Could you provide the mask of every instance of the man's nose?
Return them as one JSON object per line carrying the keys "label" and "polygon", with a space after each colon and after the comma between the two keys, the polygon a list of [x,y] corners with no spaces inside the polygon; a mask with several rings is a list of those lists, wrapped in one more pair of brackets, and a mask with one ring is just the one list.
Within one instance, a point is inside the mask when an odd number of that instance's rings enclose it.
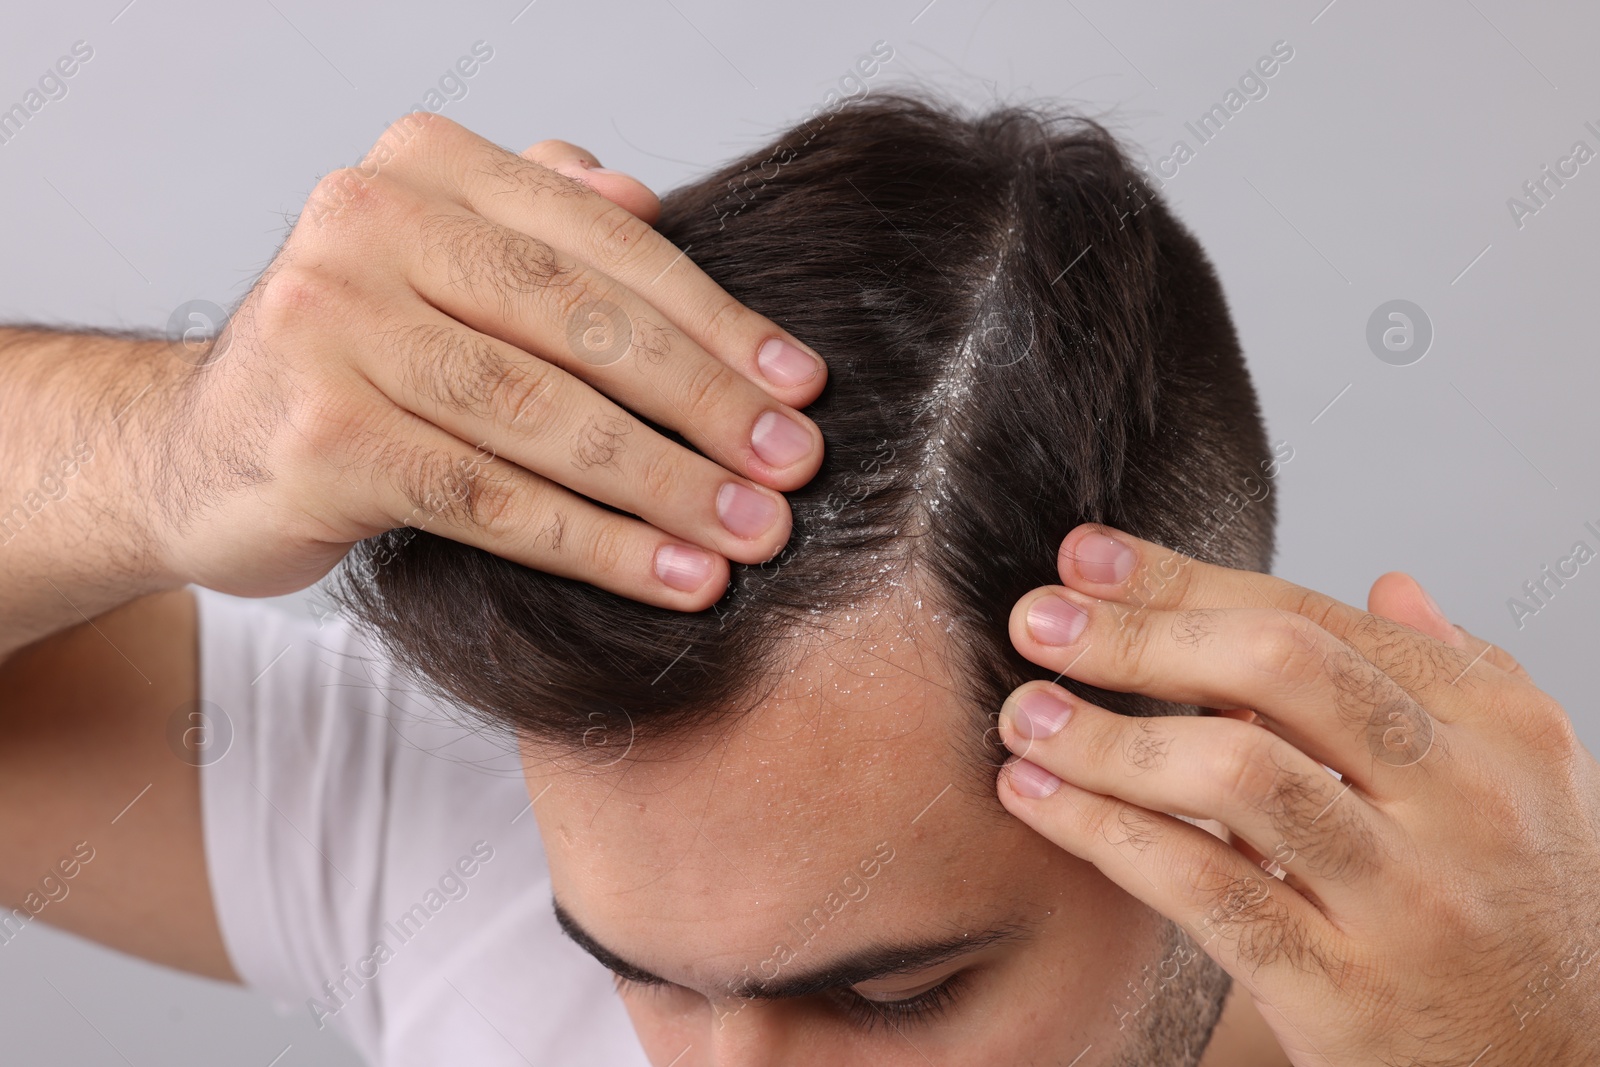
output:
{"label": "man's nose", "polygon": [[699,1062],[706,1067],[800,1067],[804,1064],[823,1064],[814,1054],[808,1059],[800,1041],[799,1012],[779,1002],[744,1001],[714,1006],[710,1027],[705,1033],[706,1042],[705,1055]]}

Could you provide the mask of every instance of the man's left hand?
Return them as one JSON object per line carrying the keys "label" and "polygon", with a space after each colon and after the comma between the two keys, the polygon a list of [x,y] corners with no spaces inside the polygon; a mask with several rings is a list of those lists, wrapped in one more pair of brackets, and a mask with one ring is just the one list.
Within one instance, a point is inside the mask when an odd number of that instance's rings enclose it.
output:
{"label": "man's left hand", "polygon": [[[1007,698],[1001,734],[1013,754],[997,785],[1002,804],[1049,839],[1093,864],[1126,891],[1179,924],[1245,987],[1296,1067],[1600,1064],[1600,767],[1578,739],[1568,714],[1504,651],[1450,624],[1413,580],[1394,573],[1375,583],[1367,612],[1271,576],[1214,566],[1104,527],[1085,525],[1065,538],[1058,558],[1061,586],[1037,589],[1018,601],[1010,620],[1012,640],[1028,660],[1090,685],[1216,710],[1218,714],[1140,718],[1111,713],[1046,682],[1029,682]],[[1232,844],[1186,820],[1214,820],[1230,832]]]}

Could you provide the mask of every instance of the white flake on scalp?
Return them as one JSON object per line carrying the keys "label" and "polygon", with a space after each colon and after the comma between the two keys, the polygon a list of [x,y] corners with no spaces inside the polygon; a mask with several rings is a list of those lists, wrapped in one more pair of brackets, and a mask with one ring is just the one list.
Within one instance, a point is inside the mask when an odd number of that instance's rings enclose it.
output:
{"label": "white flake on scalp", "polygon": [[[1004,310],[992,305],[1002,285],[1001,273],[1018,246],[1015,221],[1008,224],[995,249],[992,268],[972,294],[973,313],[969,328],[958,344],[954,356],[945,364],[918,410],[917,421],[928,426],[928,433],[917,468],[915,488],[920,501],[919,524],[925,528],[927,516],[949,501],[948,470],[939,460],[944,454],[951,417],[962,410],[976,383],[976,374],[985,361],[979,335],[992,329],[991,320]],[[1014,220],[1017,214],[1014,184],[1007,188],[1006,200],[1009,206],[1009,218]],[[966,437],[965,432],[957,429],[958,436]]]}

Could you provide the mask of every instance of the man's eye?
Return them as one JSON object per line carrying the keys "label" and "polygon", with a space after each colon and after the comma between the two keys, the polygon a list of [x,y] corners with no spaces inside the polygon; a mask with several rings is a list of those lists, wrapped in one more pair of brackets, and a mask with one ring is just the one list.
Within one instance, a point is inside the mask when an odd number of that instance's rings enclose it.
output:
{"label": "man's eye", "polygon": [[871,999],[853,991],[845,991],[840,994],[840,1006],[853,1023],[869,1031],[879,1024],[887,1023],[893,1026],[932,1022],[947,1011],[960,993],[965,979],[964,972],[957,972],[935,986],[911,997],[897,1000],[885,1000]]}
{"label": "man's eye", "polygon": [[657,980],[646,980],[625,976],[615,971],[610,971],[617,993],[622,994],[633,992],[658,992],[667,988],[669,983]]}

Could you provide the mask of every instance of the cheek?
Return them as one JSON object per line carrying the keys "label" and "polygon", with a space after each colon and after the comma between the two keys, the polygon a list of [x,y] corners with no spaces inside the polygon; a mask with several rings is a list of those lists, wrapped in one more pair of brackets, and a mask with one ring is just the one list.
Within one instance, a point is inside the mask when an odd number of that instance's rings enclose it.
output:
{"label": "cheek", "polygon": [[[1130,1050],[1146,998],[1137,991],[1151,966],[1162,958],[1168,926],[1161,916],[1108,883],[1106,893],[1082,898],[1080,905],[1064,915],[1064,921],[1046,937],[1051,945],[1035,957],[1028,980],[1016,996],[1034,998],[1034,1026],[1044,1032],[1034,1035],[1062,1054],[1062,1062],[1069,1062],[1091,1043],[1100,1049]],[[1063,1005],[1065,1010],[1052,1017],[1049,1004]]]}
{"label": "cheek", "polygon": [[[985,1042],[986,1062],[1026,1065],[1069,1064],[1090,1045],[1094,1046],[1084,1063],[1105,1052],[1133,1048],[1133,1034],[1123,1025],[1129,1016],[1129,984],[1141,981],[1143,968],[1161,956],[1168,928],[1163,918],[1104,877],[1094,866],[1052,847],[1037,851],[1029,843],[1020,842],[1006,873],[1013,880],[1011,892],[1024,913],[1038,918],[1035,937],[1021,947],[984,986],[982,996],[963,1006],[969,1020],[1003,1020],[1003,1025],[991,1026],[987,1021],[968,1031],[972,1043]],[[950,1062],[970,1062],[958,1057]]]}

